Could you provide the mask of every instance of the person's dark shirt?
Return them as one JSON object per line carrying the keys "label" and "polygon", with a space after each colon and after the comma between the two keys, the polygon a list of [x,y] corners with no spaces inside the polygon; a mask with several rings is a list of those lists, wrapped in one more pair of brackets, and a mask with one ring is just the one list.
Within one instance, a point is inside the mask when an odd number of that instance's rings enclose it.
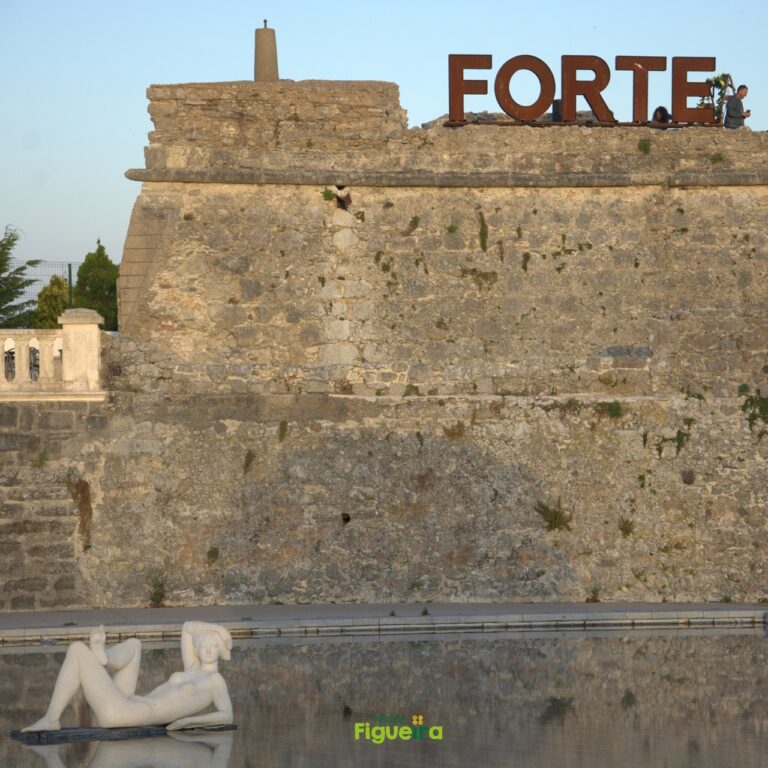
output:
{"label": "person's dark shirt", "polygon": [[734,129],[744,126],[745,117],[742,99],[733,94],[727,102],[726,109],[725,127]]}

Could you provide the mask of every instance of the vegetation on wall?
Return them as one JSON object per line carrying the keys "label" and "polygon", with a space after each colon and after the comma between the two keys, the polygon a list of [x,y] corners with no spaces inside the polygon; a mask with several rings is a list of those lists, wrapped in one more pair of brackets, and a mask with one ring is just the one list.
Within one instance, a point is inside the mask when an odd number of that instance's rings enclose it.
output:
{"label": "vegetation on wall", "polygon": [[[742,411],[746,416],[751,432],[754,428],[755,424],[760,421],[764,424],[768,423],[768,398],[761,395],[759,388],[753,394],[748,385],[744,384],[739,387],[739,393],[744,399],[740,407]],[[766,431],[762,430],[758,433],[758,437],[763,437]]]}
{"label": "vegetation on wall", "polygon": [[564,530],[571,530],[572,514],[567,513],[562,509],[561,500],[559,497],[555,506],[551,506],[541,501],[536,502],[533,509],[543,518],[547,531]]}

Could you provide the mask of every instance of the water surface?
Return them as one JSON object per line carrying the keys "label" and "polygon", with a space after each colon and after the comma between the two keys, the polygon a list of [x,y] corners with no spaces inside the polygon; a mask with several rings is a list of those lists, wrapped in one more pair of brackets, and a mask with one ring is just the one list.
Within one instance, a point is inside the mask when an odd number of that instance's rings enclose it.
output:
{"label": "water surface", "polygon": [[[663,634],[580,633],[498,634],[317,641],[249,641],[236,644],[231,662],[220,665],[233,699],[238,731],[216,736],[148,739],[114,744],[80,744],[34,751],[10,740],[9,731],[37,719],[44,712],[63,654],[63,647],[0,651],[0,764],[15,766],[92,766],[169,766],[218,768],[304,766],[397,766],[403,768],[478,766],[516,768],[717,768],[765,766],[768,753],[768,645],[762,631],[674,632]],[[425,726],[442,726],[442,740],[385,740],[381,745],[355,736],[355,723],[411,723],[413,715],[422,717]],[[138,693],[146,692],[182,667],[178,645],[145,645]],[[65,714],[63,725],[90,724],[88,706],[81,700]]]}

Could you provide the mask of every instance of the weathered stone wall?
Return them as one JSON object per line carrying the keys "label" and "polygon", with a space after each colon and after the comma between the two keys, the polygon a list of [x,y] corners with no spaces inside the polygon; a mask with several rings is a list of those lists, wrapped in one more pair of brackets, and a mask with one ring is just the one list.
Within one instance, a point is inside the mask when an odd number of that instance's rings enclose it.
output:
{"label": "weathered stone wall", "polygon": [[401,395],[409,384],[421,394],[476,393],[537,394],[595,392],[610,394],[678,394],[687,387],[719,396],[734,395],[741,382],[758,382],[765,345],[765,232],[766,186],[668,190],[656,187],[565,189],[457,189],[423,190],[352,187],[352,207],[345,211],[322,197],[323,187],[201,184],[148,184],[136,205],[133,227],[164,217],[167,223],[166,245],[154,251],[152,281],[125,332],[133,339],[150,341],[163,351],[163,365],[180,379],[200,381],[202,389],[311,392],[334,391],[364,395]]}
{"label": "weathered stone wall", "polygon": [[230,152],[270,149],[279,146],[294,153],[314,149],[321,153],[343,146],[353,149],[370,149],[383,147],[388,136],[401,133],[407,125],[407,117],[399,105],[397,85],[391,83],[356,81],[345,82],[317,81],[259,83],[245,82],[168,85],[153,85],[148,89],[149,109],[155,128],[150,134],[151,146],[146,149],[147,167],[186,168],[237,167]]}
{"label": "weathered stone wall", "polygon": [[[551,174],[603,174],[616,180],[631,172],[636,183],[663,174],[744,172],[754,175],[766,171],[765,136],[714,129],[659,130],[570,127],[469,126],[458,129],[408,129],[396,85],[382,82],[283,81],[275,83],[241,82],[150,86],[147,93],[154,127],[145,154],[147,173],[303,171],[307,175],[320,169],[333,169],[341,177],[361,170],[406,173],[413,171],[457,177],[462,174],[533,173],[539,186]],[[473,179],[465,175],[462,186],[473,186]]]}
{"label": "weathered stone wall", "polygon": [[[167,602],[482,599],[756,600],[767,596],[766,457],[766,371],[766,137],[748,131],[481,127],[406,130],[394,87],[386,84],[240,83],[152,87],[153,133],[145,170],[130,173],[145,182],[134,209],[121,270],[121,338],[104,337],[104,382],[110,393],[97,434],[74,427],[44,463],[60,487],[71,472],[88,485],[92,507],[87,548],[73,522],[63,535],[74,551],[76,587],[59,604],[140,605],[159,595]],[[570,530],[546,531],[536,503],[571,514]],[[15,538],[11,545],[32,578],[40,568]],[[14,607],[49,604],[52,587],[48,580],[38,593]],[[343,211],[329,187],[345,183],[352,202]]]}
{"label": "weathered stone wall", "polygon": [[[480,396],[366,399],[341,395],[155,395],[125,393],[114,397],[109,425],[98,438],[65,446],[95,498],[89,548],[76,545],[83,603],[98,605],[146,605],[157,587],[166,603],[460,599],[509,600],[584,599],[594,593],[603,599],[670,600],[755,600],[765,597],[766,497],[760,441],[750,432],[734,397],[711,403],[685,398],[623,400],[615,417],[607,400]],[[557,505],[573,515],[570,531],[547,531],[533,507],[537,501]],[[627,537],[619,530],[622,517],[635,526]]]}
{"label": "weathered stone wall", "polygon": [[[736,397],[710,402],[685,397],[620,399],[619,412],[607,398],[472,396],[364,398],[349,395],[114,393],[109,404],[50,411],[50,406],[26,405],[8,432],[3,506],[4,596],[6,608],[88,605],[147,605],[154,597],[170,604],[261,601],[480,599],[491,600],[601,599],[672,600],[755,600],[765,597],[766,503],[760,440],[748,427]],[[573,518],[570,530],[547,532],[533,505],[540,500],[554,507],[559,499]],[[622,517],[635,526],[627,537],[619,530]],[[107,352],[114,361],[124,340]]]}
{"label": "weathered stone wall", "polygon": [[100,433],[108,422],[99,403],[32,403],[0,404],[0,567],[0,611],[85,604],[87,599],[78,558],[90,548],[93,502],[89,482],[81,476],[80,446]]}

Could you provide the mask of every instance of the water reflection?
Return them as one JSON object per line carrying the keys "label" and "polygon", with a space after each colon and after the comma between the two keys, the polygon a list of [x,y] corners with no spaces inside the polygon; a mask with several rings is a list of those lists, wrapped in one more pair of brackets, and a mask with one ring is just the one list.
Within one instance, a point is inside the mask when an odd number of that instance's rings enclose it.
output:
{"label": "water reflection", "polygon": [[25,745],[26,749],[42,758],[46,768],[68,768],[75,765],[90,768],[195,768],[228,768],[233,744],[233,733],[215,733],[203,735],[174,733],[167,736],[125,741],[94,742],[78,745]]}
{"label": "water reflection", "polygon": [[[44,708],[63,653],[38,648],[24,654],[0,652],[0,765],[79,767],[85,765],[214,766],[266,768],[296,766],[425,768],[471,766],[518,768],[645,768],[661,766],[762,768],[768,747],[768,645],[762,632],[715,633],[674,631],[665,635],[607,633],[604,637],[569,634],[490,635],[320,642],[252,641],[236,646],[225,673],[234,704],[238,731],[195,741],[156,739],[118,743],[71,745],[63,749],[33,752],[8,738],[10,732]],[[354,738],[356,722],[374,723],[379,716],[407,718],[422,714],[425,723],[443,725],[443,741],[418,740],[373,742]],[[152,688],[179,666],[178,645],[164,649],[146,647],[139,687]],[[63,725],[89,725],[89,709],[83,702]]]}

